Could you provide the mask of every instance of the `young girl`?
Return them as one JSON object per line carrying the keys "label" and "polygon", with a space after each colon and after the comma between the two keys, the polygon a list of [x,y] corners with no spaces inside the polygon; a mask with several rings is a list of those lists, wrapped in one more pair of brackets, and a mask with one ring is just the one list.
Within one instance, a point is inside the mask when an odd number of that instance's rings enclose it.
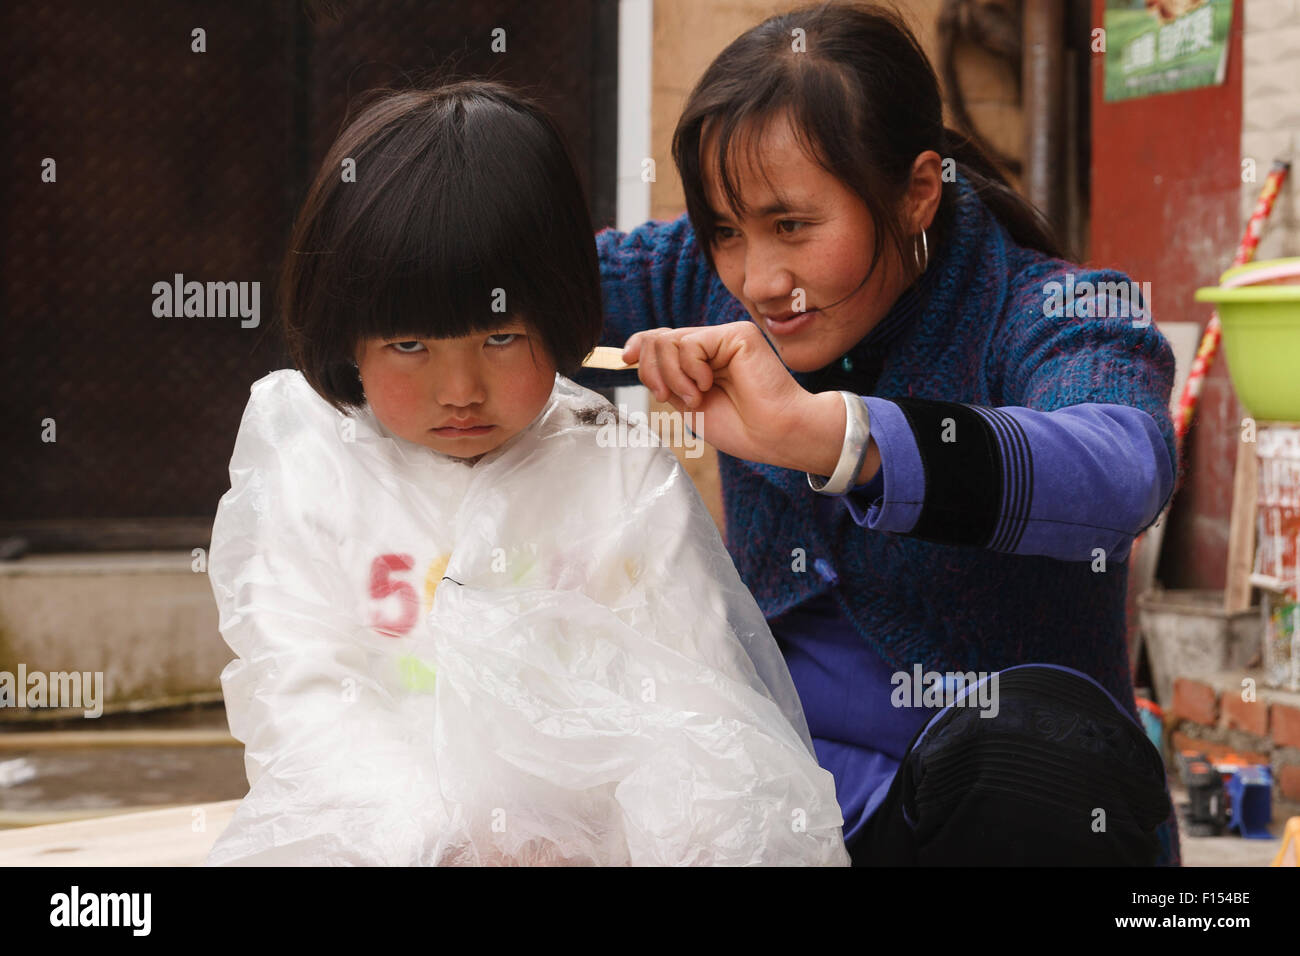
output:
{"label": "young girl", "polygon": [[231,731],[245,743],[249,793],[211,852],[211,864],[514,864],[847,863],[832,777],[818,766],[789,673],[753,599],[744,588],[699,497],[667,448],[602,448],[599,425],[614,420],[609,403],[565,378],[597,342],[602,319],[593,232],[579,184],[557,130],[540,109],[495,83],[464,82],[434,90],[381,95],[362,111],[331,147],[296,224],[281,283],[281,312],[297,369],[274,372],[253,385],[213,532],[210,571],[223,636],[238,656],[221,675]]}

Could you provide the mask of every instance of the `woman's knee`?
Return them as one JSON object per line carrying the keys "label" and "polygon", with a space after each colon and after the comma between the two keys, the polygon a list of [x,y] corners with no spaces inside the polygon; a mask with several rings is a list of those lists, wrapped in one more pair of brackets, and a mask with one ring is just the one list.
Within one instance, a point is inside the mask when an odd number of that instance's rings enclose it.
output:
{"label": "woman's knee", "polygon": [[915,833],[920,863],[1150,865],[1161,851],[1157,829],[1169,816],[1170,808],[1161,759],[1139,726],[1093,683],[1068,672],[1033,673],[1026,668],[1005,673],[999,683],[997,709],[949,708],[919,737],[900,770],[905,775],[903,811]]}

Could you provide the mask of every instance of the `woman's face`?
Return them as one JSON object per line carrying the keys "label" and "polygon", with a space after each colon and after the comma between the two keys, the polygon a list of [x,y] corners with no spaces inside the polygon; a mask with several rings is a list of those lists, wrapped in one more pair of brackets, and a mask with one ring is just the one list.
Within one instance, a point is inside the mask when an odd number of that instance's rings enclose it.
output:
{"label": "woman's face", "polygon": [[[717,238],[712,251],[717,272],[729,292],[739,300],[775,347],[786,366],[797,372],[817,371],[844,354],[880,322],[910,280],[888,242],[882,250],[882,258],[871,278],[858,289],[871,261],[875,227],[864,201],[853,191],[807,156],[796,140],[784,112],[771,119],[759,136],[755,168],[741,155],[735,179],[748,213],[742,219],[728,209],[717,173],[717,159],[710,135],[703,143],[706,194],[718,220]],[[806,318],[785,324],[772,321],[806,312]]]}
{"label": "woman's face", "polygon": [[[543,409],[553,389],[556,370],[540,337],[535,336],[522,320],[506,319],[497,332],[445,339],[366,339],[358,347],[356,360],[367,402],[383,426],[400,437],[452,457],[474,460],[496,448],[528,426]],[[459,430],[457,426],[491,426],[472,430]]]}

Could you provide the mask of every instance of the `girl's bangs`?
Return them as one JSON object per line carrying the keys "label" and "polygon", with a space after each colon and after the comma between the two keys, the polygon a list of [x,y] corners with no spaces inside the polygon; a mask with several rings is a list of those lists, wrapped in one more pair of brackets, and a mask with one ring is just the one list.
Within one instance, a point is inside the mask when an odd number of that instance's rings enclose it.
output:
{"label": "girl's bangs", "polygon": [[344,287],[339,298],[349,310],[348,324],[361,337],[451,338],[494,331],[533,309],[538,277],[529,274],[546,237],[526,220],[530,217],[516,205],[521,200],[479,174],[429,172],[429,163],[413,162],[402,171],[410,174],[409,184],[384,189],[364,216],[365,227],[350,231],[341,258],[358,268],[339,279]]}

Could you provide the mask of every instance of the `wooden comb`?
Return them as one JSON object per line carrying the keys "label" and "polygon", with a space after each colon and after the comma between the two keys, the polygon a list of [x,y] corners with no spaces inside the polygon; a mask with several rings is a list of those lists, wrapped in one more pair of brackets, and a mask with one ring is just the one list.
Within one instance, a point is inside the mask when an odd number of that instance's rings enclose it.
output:
{"label": "wooden comb", "polygon": [[612,347],[598,346],[582,361],[581,366],[589,368],[612,370],[638,369],[638,363],[626,364],[621,357],[623,349]]}

